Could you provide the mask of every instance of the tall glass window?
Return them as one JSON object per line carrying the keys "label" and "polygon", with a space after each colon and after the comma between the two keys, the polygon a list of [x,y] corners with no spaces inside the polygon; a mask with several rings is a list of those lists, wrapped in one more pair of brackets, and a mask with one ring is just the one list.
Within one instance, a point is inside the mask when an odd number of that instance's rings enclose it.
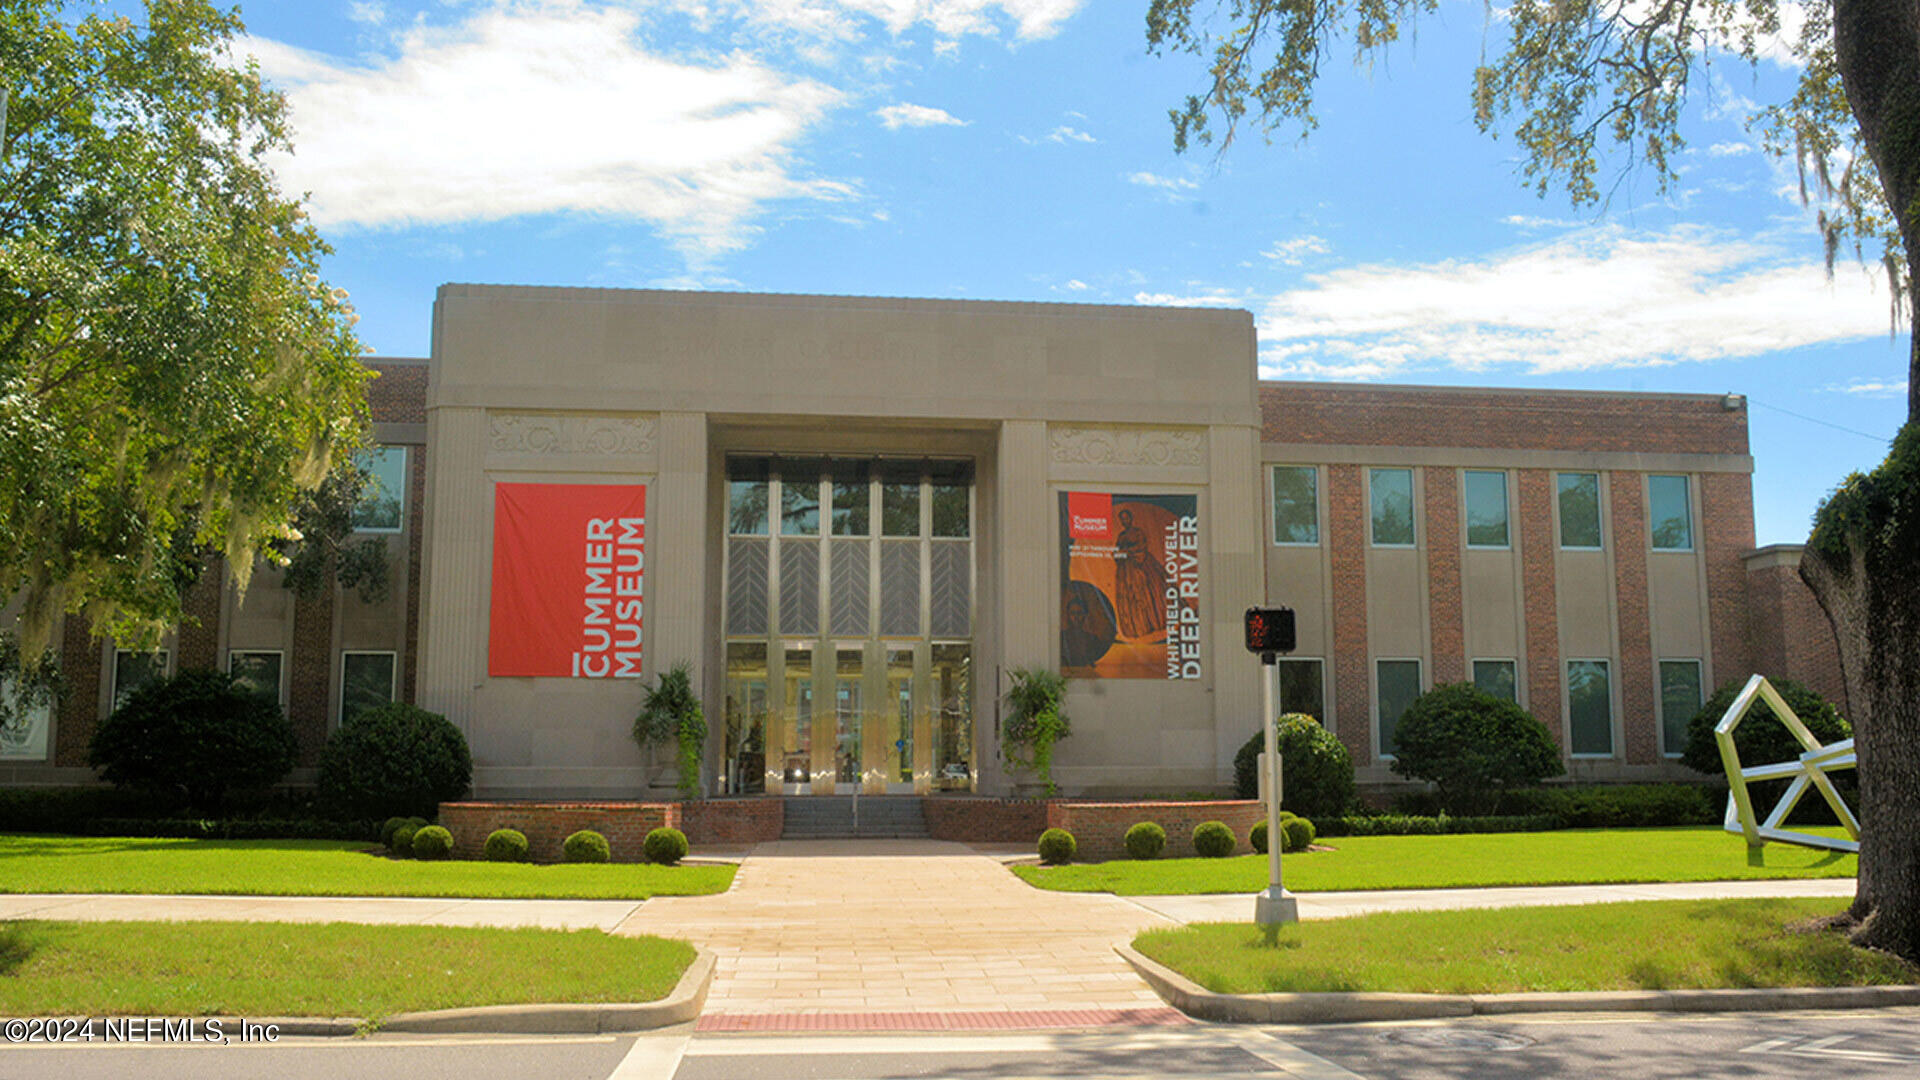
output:
{"label": "tall glass window", "polygon": [[360,532],[397,533],[403,529],[406,493],[407,453],[405,446],[382,446],[362,452],[355,461],[367,474],[353,513],[352,526]]}
{"label": "tall glass window", "polygon": [[931,646],[931,692],[935,712],[932,724],[934,773],[932,787],[936,790],[971,790],[972,728],[970,646],[956,643],[940,643]]}
{"label": "tall glass window", "polygon": [[730,459],[727,464],[728,482],[728,532],[733,535],[748,536],[766,536],[769,532],[769,463],[763,459]]}
{"label": "tall glass window", "polygon": [[1573,549],[1600,549],[1602,544],[1598,473],[1559,473],[1557,479],[1561,547]]}
{"label": "tall glass window", "polygon": [[784,464],[781,479],[781,535],[786,536],[814,537],[819,535],[820,487],[818,468],[808,469],[804,463]]}
{"label": "tall glass window", "polygon": [[1378,468],[1370,470],[1371,527],[1372,543],[1377,546],[1412,546],[1415,542],[1412,477],[1411,469]]}
{"label": "tall glass window", "polygon": [[931,533],[932,537],[964,539],[970,536],[971,464],[964,462],[936,462],[929,464],[929,494],[931,501]]}
{"label": "tall glass window", "polygon": [[1272,471],[1273,519],[1273,535],[1275,544],[1292,544],[1313,545],[1319,542],[1317,507],[1317,468],[1312,466],[1275,466]]}
{"label": "tall glass window", "polygon": [[887,779],[888,784],[912,785],[915,748],[915,714],[913,650],[908,649],[889,649],[887,653],[887,705],[890,712],[887,735],[891,736],[888,757],[889,764]]}
{"label": "tall glass window", "polygon": [[1610,756],[1613,752],[1613,739],[1609,663],[1604,660],[1570,660],[1567,664],[1569,722],[1571,754],[1581,756]]}
{"label": "tall glass window", "polygon": [[1701,662],[1696,659],[1683,660],[1663,660],[1659,662],[1662,750],[1665,755],[1677,757],[1683,753],[1687,743],[1689,722],[1703,705]]}
{"label": "tall glass window", "polygon": [[863,537],[869,535],[871,485],[866,462],[835,462],[833,468],[832,495],[832,535],[839,537]]}
{"label": "tall glass window", "polygon": [[835,697],[836,743],[835,778],[839,783],[856,784],[862,782],[862,740],[863,702],[862,698],[863,662],[862,649],[837,649],[834,688]]}
{"label": "tall glass window", "polygon": [[1651,475],[1648,480],[1652,547],[1656,550],[1686,551],[1692,549],[1691,522],[1688,477],[1684,475]]}
{"label": "tall glass window", "polygon": [[812,780],[811,738],[814,707],[812,652],[811,648],[789,646],[784,651],[784,725],[782,781],[788,784],[806,784]]}
{"label": "tall glass window", "polygon": [[1392,756],[1395,747],[1394,730],[1401,715],[1421,693],[1420,661],[1416,659],[1403,660],[1376,660],[1378,692],[1378,753],[1383,756]]}
{"label": "tall glass window", "polygon": [[1473,660],[1472,665],[1473,682],[1477,688],[1493,696],[1517,702],[1516,663],[1512,660]]}
{"label": "tall glass window", "polygon": [[397,654],[391,651],[347,651],[342,653],[342,681],[339,720],[342,725],[363,711],[395,700],[395,670]]}
{"label": "tall glass window", "polygon": [[1289,657],[1278,660],[1278,678],[1279,708],[1282,713],[1301,713],[1311,716],[1325,725],[1322,660],[1318,658],[1303,658]]}
{"label": "tall glass window", "polygon": [[125,650],[115,650],[112,695],[113,708],[118,709],[134,691],[151,682],[166,676],[169,664],[169,651],[140,652]]}
{"label": "tall glass window", "polygon": [[1507,474],[1499,471],[1470,471],[1465,474],[1466,535],[1468,547],[1505,548],[1510,546]]}
{"label": "tall glass window", "polygon": [[763,642],[729,642],[726,651],[726,689],[724,722],[725,790],[730,794],[765,792],[767,767],[765,738],[768,709],[768,648]]}
{"label": "tall glass window", "polygon": [[229,673],[238,685],[264,700],[278,705],[281,699],[282,652],[278,651],[256,650],[249,651],[233,650],[229,652]]}

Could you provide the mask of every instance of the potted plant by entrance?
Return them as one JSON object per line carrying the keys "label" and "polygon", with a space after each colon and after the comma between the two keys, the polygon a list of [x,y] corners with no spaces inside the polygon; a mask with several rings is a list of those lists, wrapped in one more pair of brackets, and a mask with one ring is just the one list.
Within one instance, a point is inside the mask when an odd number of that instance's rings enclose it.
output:
{"label": "potted plant by entrance", "polygon": [[690,665],[684,661],[675,664],[661,676],[657,685],[646,690],[642,707],[634,722],[633,735],[643,750],[656,742],[673,742],[677,748],[679,793],[683,799],[697,799],[702,794],[701,765],[707,731],[702,706],[692,690]]}
{"label": "potted plant by entrance", "polygon": [[1036,786],[1050,798],[1057,792],[1051,770],[1055,743],[1070,734],[1069,720],[1061,709],[1066,681],[1060,674],[1040,668],[1023,668],[1010,671],[1011,686],[1006,696],[1009,712],[1003,731],[1003,755],[1012,771],[1030,773]]}

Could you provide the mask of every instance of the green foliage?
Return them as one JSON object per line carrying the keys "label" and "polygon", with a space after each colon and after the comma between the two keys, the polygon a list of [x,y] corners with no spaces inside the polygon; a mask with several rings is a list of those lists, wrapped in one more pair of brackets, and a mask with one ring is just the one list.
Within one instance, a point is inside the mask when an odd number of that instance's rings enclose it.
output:
{"label": "green foliage", "polygon": [[1451,813],[1483,813],[1494,805],[1503,789],[1537,782],[1564,772],[1558,750],[1544,726],[1518,705],[1464,682],[1439,686],[1421,695],[1404,711],[1395,729],[1395,759],[1392,770],[1402,776],[1435,782],[1441,805]]}
{"label": "green foliage", "polygon": [[1077,842],[1071,833],[1066,830],[1057,828],[1049,828],[1040,835],[1037,846],[1038,854],[1042,863],[1048,865],[1063,865],[1071,862],[1077,850]]}
{"label": "green foliage", "polygon": [[1586,785],[1509,791],[1499,802],[1498,813],[1512,815],[1550,814],[1565,828],[1655,827],[1713,824],[1721,820],[1721,811],[1707,787],[1690,784],[1646,784],[1638,785]]}
{"label": "green foliage", "polygon": [[449,857],[452,849],[453,841],[450,831],[439,825],[429,825],[418,829],[413,834],[410,846],[415,858],[425,861],[442,861]]}
{"label": "green foliage", "polygon": [[57,654],[51,649],[45,649],[31,664],[24,661],[17,636],[11,630],[0,633],[0,732],[25,738],[32,714],[41,709],[53,710],[64,696],[66,689]]}
{"label": "green foliage", "polygon": [[413,841],[418,831],[427,826],[414,824],[410,819],[393,831],[388,847],[391,853],[399,857],[411,857],[413,853]]}
{"label": "green foliage", "polygon": [[1207,858],[1223,858],[1232,854],[1237,844],[1235,834],[1225,823],[1217,821],[1207,821],[1195,827],[1192,838],[1194,850],[1199,856]]}
{"label": "green foliage", "polygon": [[679,776],[678,785],[682,798],[691,799],[699,797],[701,766],[707,732],[702,706],[691,685],[691,668],[687,662],[675,664],[660,677],[657,686],[646,689],[642,707],[633,724],[633,737],[643,748],[653,743],[671,741],[676,744]]}
{"label": "green foliage", "polygon": [[355,816],[375,817],[392,814],[432,815],[440,802],[458,800],[469,791],[472,769],[470,752],[462,733],[442,715],[396,701],[360,712],[330,735],[321,759],[318,792],[323,804]]}
{"label": "green foliage", "polygon": [[649,831],[643,842],[643,851],[648,862],[668,866],[675,865],[685,858],[689,850],[688,838],[679,830],[668,826]]}
{"label": "green foliage", "polygon": [[1124,847],[1130,857],[1137,859],[1151,859],[1159,856],[1166,844],[1167,836],[1164,828],[1155,822],[1140,822],[1130,827],[1124,835]]}
{"label": "green foliage", "polygon": [[1283,820],[1281,824],[1284,836],[1282,852],[1301,852],[1309,849],[1318,835],[1314,824],[1311,820],[1301,817],[1292,817]]}
{"label": "green foliage", "polygon": [[389,594],[388,544],[383,537],[358,537],[354,517],[363,492],[372,478],[370,472],[352,457],[341,458],[317,488],[297,493],[291,514],[292,532],[298,536],[275,541],[272,546],[277,556],[285,560],[281,584],[308,599],[337,583],[344,589],[357,590],[363,603],[382,603]]}
{"label": "green foliage", "polygon": [[366,380],[347,296],[318,278],[325,245],[307,222],[301,203],[278,192],[271,160],[290,146],[285,100],[262,83],[256,66],[234,60],[243,28],[237,15],[202,0],[149,0],[142,20],[49,0],[22,0],[0,13],[0,62],[9,93],[0,194],[0,498],[0,595],[20,595],[24,651],[37,656],[61,611],[87,610],[95,628],[129,644],[150,645],[182,615],[181,595],[210,553],[221,553],[243,587],[257,556],[286,534],[294,500],[366,437]]}
{"label": "green foliage", "polygon": [[294,767],[298,748],[293,730],[276,702],[266,701],[237,685],[229,674],[203,670],[189,670],[142,685],[95,730],[88,759],[105,780],[119,786],[183,791],[193,807],[216,814],[223,808],[229,790],[262,787],[278,781]]}
{"label": "green foliage", "polygon": [[[1342,742],[1314,718],[1304,713],[1287,713],[1276,719],[1276,741],[1282,760],[1282,801],[1285,808],[1311,816],[1334,816],[1347,812],[1356,798],[1355,771],[1350,754]],[[1258,789],[1258,757],[1264,750],[1264,735],[1257,730],[1234,756],[1235,792],[1240,799],[1256,798]]]}
{"label": "green foliage", "polygon": [[[1744,766],[1772,764],[1797,758],[1804,750],[1763,699],[1758,699],[1734,732],[1734,742]],[[1714,776],[1725,776],[1714,729],[1745,685],[1745,680],[1727,682],[1716,690],[1688,723],[1686,747],[1680,760],[1690,769]],[[1825,744],[1851,737],[1852,728],[1835,707],[1817,692],[1794,680],[1768,678],[1770,682],[1815,738]]]}
{"label": "green foliage", "polygon": [[1269,828],[1267,822],[1263,820],[1253,825],[1249,833],[1249,843],[1256,853],[1264,855],[1268,853]]}
{"label": "green foliage", "polygon": [[1913,558],[1914,551],[1920,551],[1920,420],[1911,419],[1898,432],[1886,459],[1870,474],[1852,473],[1822,502],[1815,514],[1815,525],[1808,547],[1841,573],[1850,573],[1856,553],[1868,565]]}
{"label": "green foliage", "polygon": [[592,830],[580,830],[567,837],[563,843],[563,857],[567,863],[608,863],[610,859],[610,847],[604,835]]}
{"label": "green foliage", "polygon": [[387,819],[382,825],[380,832],[381,843],[392,851],[395,847],[395,835],[402,826],[411,825],[416,829],[423,827],[430,822],[423,818],[394,816]]}
{"label": "green foliage", "polygon": [[1009,671],[1011,685],[1006,697],[1009,708],[1002,734],[1002,749],[1009,766],[1015,770],[1032,772],[1051,797],[1057,792],[1051,769],[1055,743],[1071,734],[1069,719],[1062,710],[1065,688],[1064,676],[1039,668],[1022,668]]}
{"label": "green foliage", "polygon": [[529,841],[523,832],[509,828],[502,828],[494,831],[488,836],[484,846],[484,858],[491,862],[524,862],[528,860],[530,851]]}
{"label": "green foliage", "polygon": [[1330,837],[1343,836],[1425,836],[1553,831],[1566,827],[1561,819],[1552,813],[1509,815],[1451,816],[1443,813],[1438,815],[1389,814],[1353,815],[1321,820],[1317,827],[1319,835]]}

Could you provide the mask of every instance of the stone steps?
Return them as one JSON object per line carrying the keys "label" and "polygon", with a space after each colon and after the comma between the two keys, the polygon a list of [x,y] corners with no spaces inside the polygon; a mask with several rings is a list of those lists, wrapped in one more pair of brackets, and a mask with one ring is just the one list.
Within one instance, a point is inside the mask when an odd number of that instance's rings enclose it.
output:
{"label": "stone steps", "polygon": [[811,796],[785,798],[783,839],[876,838],[924,838],[928,836],[921,798],[917,796],[860,796],[857,801],[851,796]]}

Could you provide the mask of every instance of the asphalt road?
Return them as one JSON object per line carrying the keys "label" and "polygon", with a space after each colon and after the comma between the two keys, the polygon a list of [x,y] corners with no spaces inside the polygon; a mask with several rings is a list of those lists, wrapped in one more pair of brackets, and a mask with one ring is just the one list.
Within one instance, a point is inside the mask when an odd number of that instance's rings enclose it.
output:
{"label": "asphalt road", "polygon": [[114,1044],[0,1047],[0,1079],[56,1077],[66,1080],[139,1076],[175,1080],[272,1077],[293,1080],[491,1080],[518,1077],[592,1080],[891,1080],[897,1078],[1133,1080],[1137,1078],[1294,1077],[1304,1080],[1499,1080],[1543,1077],[1718,1078],[1797,1080],[1810,1075],[1843,1075],[1861,1080],[1907,1080],[1920,1075],[1920,1008],[1845,1013],[1744,1014],[1723,1016],[1555,1016],[1310,1027],[1249,1027],[1199,1024],[1169,1029],[993,1034],[749,1035],[694,1034],[686,1027],[643,1036],[527,1037],[375,1037],[364,1039],[284,1039],[272,1044],[171,1046]]}

